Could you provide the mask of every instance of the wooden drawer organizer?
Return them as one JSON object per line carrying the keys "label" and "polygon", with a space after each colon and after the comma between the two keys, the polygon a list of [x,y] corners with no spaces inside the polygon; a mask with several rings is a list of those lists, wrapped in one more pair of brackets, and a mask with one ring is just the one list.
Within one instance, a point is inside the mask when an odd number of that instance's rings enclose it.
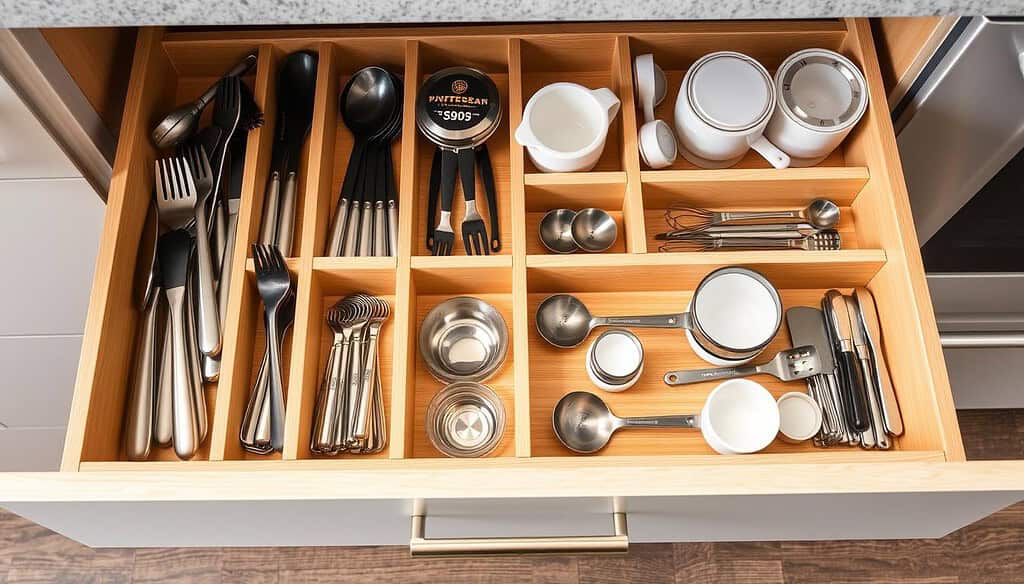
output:
{"label": "wooden drawer organizer", "polygon": [[[382,373],[390,436],[389,448],[368,463],[403,469],[418,459],[440,458],[423,433],[425,406],[441,385],[429,377],[414,345],[420,320],[431,307],[453,295],[477,295],[494,304],[510,323],[511,347],[506,365],[489,383],[502,397],[509,415],[505,438],[490,461],[434,462],[495,468],[546,456],[550,464],[576,467],[614,456],[624,464],[711,465],[962,460],[964,456],[869,27],[863,19],[822,21],[641,23],[438,28],[183,32],[146,29],[139,33],[64,456],[64,470],[220,468],[344,468],[368,457],[314,458],[309,449],[310,417],[331,339],[322,312],[340,296],[360,290],[385,296],[395,309],[381,343]],[[544,295],[562,291],[579,294],[596,313],[679,311],[705,273],[724,265],[745,265],[761,271],[779,287],[786,305],[816,305],[825,289],[867,285],[877,297],[888,359],[907,430],[888,453],[776,443],[759,455],[727,458],[713,454],[697,432],[623,431],[597,457],[576,457],[558,445],[549,423],[552,404],[569,389],[592,389],[583,368],[585,347],[561,351],[544,344],[533,327],[533,313]],[[222,379],[208,390],[211,434],[195,462],[174,462],[170,450],[154,450],[152,462],[126,462],[121,449],[122,416],[137,315],[131,304],[130,284],[141,226],[151,191],[154,150],[147,137],[153,121],[176,104],[191,99],[248,51],[258,51],[258,68],[249,80],[268,122],[249,136],[237,245],[232,294],[228,302]],[[728,49],[746,52],[773,70],[789,53],[812,46],[840,50],[864,68],[872,101],[866,116],[840,149],[815,168],[774,170],[753,152],[733,169],[703,171],[681,160],[668,170],[645,170],[639,161],[631,57],[650,51],[668,74],[669,95],[656,113],[671,124],[680,79],[689,65],[706,52]],[[289,263],[298,284],[297,319],[286,350],[287,415],[284,454],[261,458],[242,451],[237,440],[240,419],[262,349],[263,334],[248,244],[256,238],[274,128],[277,68],[286,54],[299,48],[319,52],[319,72],[313,130],[304,153],[296,247]],[[502,126],[489,142],[498,183],[502,252],[488,257],[465,256],[460,242],[453,257],[430,257],[424,243],[425,192],[433,148],[415,129],[413,106],[419,84],[430,73],[450,65],[470,65],[490,73],[500,89],[504,110]],[[402,136],[394,145],[400,192],[399,256],[391,258],[334,258],[320,257],[353,139],[336,114],[338,91],[352,71],[376,63],[405,75],[405,115]],[[793,207],[815,196],[831,197],[842,206],[844,250],[831,252],[764,252],[658,253],[653,235],[663,228],[662,211],[674,199],[709,207]],[[545,84],[562,80],[612,88],[623,101],[601,160],[592,172],[567,174],[538,173],[511,136],[532,93]],[[668,388],[659,379],[667,368],[703,366],[676,331],[640,331],[648,356],[642,380],[625,394],[601,393],[619,415],[696,412],[714,383],[683,389]],[[545,255],[535,232],[544,210],[596,206],[611,211],[621,235],[612,254]],[[776,394],[804,387],[760,378]],[[783,331],[767,352],[786,346],[788,335]]]}

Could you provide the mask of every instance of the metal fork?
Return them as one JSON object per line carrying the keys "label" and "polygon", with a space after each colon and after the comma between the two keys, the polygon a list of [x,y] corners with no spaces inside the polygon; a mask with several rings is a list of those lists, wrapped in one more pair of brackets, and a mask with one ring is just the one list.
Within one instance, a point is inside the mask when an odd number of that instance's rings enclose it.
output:
{"label": "metal fork", "polygon": [[465,203],[465,214],[461,226],[464,247],[468,255],[489,255],[491,250],[484,221],[478,211],[475,198],[475,167],[476,153],[471,147],[458,151],[458,163]]}
{"label": "metal fork", "polygon": [[164,362],[170,365],[172,426],[173,444],[177,456],[186,460],[192,458],[199,449],[200,431],[196,414],[195,393],[189,362],[185,312],[189,259],[191,251],[191,238],[184,228],[192,217],[197,198],[195,185],[186,162],[182,156],[156,161],[156,186],[158,211],[163,222],[173,229],[159,238],[158,246],[164,291],[169,305],[169,334],[170,346],[163,349],[170,352],[170,359]]}
{"label": "metal fork", "polygon": [[204,147],[197,145],[185,147],[182,152],[187,160],[194,180],[197,193],[197,202],[195,206],[196,252],[197,257],[198,287],[196,298],[198,308],[197,337],[199,348],[204,355],[216,356],[221,350],[221,333],[213,271],[212,252],[208,230],[209,226],[206,201],[212,192],[214,185],[214,177]]}
{"label": "metal fork", "polygon": [[713,368],[685,371],[669,371],[664,376],[664,382],[669,385],[679,385],[748,376],[758,374],[766,374],[771,375],[783,381],[790,381],[804,379],[821,373],[821,363],[814,346],[808,345],[780,351],[773,359],[766,363],[758,365],[748,365],[735,367]]}
{"label": "metal fork", "polygon": [[450,150],[442,150],[441,167],[441,206],[440,219],[434,231],[434,238],[432,250],[432,256],[447,256],[452,255],[454,244],[454,231],[451,224],[451,214],[454,198],[457,163],[457,153]]}
{"label": "metal fork", "polygon": [[276,246],[257,244],[253,244],[253,250],[257,287],[264,304],[268,331],[267,340],[270,357],[269,361],[271,417],[271,443],[274,450],[279,451],[283,449],[284,401],[281,356],[281,337],[279,333],[278,310],[291,288],[291,279],[283,256]]}
{"label": "metal fork", "polygon": [[341,299],[327,311],[325,319],[334,336],[325,371],[325,376],[315,406],[311,450],[316,453],[325,454],[333,452],[336,423],[340,420],[336,414],[344,369],[347,364],[344,358],[347,354],[352,331],[348,321],[348,314],[345,309],[345,299]]}

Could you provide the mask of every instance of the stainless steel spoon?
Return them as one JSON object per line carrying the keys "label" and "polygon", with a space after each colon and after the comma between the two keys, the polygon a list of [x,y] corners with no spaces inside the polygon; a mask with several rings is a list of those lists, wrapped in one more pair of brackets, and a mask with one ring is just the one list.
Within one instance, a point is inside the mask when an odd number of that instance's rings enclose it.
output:
{"label": "stainless steel spoon", "polygon": [[817,229],[826,229],[834,227],[839,221],[840,215],[839,205],[828,199],[815,199],[806,208],[787,211],[774,211],[754,212],[732,211],[722,213],[723,217],[722,223],[743,220],[782,218],[796,218],[805,220]]}
{"label": "stainless steel spoon", "polygon": [[595,317],[591,314],[583,302],[574,296],[566,294],[556,294],[545,299],[538,308],[536,315],[536,324],[539,334],[548,342],[556,347],[569,348],[576,346],[583,342],[594,328],[601,326],[617,326],[655,328],[689,328],[691,321],[689,313],[637,316]]}
{"label": "stainless steel spoon", "polygon": [[[157,148],[164,149],[172,148],[184,142],[195,133],[203,111],[215,95],[218,83],[214,83],[198,98],[194,102],[180,106],[165,116],[154,129],[151,136],[154,144]],[[240,62],[227,72],[224,77],[238,76],[243,75],[256,65],[257,59],[256,54],[249,54]]]}
{"label": "stainless steel spoon", "polygon": [[599,397],[591,393],[578,391],[563,396],[555,406],[552,415],[553,428],[556,436],[562,444],[572,451],[585,454],[599,451],[606,446],[615,432],[622,428],[672,428],[695,429],[700,427],[700,416],[691,414],[662,416],[621,418],[615,415]]}
{"label": "stainless steel spoon", "polygon": [[389,129],[389,123],[393,121],[398,103],[398,92],[395,80],[388,71],[380,67],[372,66],[361,69],[348,81],[339,98],[339,108],[343,121],[355,138],[329,236],[326,252],[327,256],[339,256],[346,252],[354,256],[359,222],[355,188],[359,168],[366,165],[364,157],[368,156],[368,146],[383,132]]}

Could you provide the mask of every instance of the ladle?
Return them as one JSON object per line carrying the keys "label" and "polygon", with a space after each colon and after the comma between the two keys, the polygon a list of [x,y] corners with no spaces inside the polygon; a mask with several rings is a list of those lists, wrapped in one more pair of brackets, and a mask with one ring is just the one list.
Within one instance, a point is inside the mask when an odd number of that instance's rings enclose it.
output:
{"label": "ladle", "polygon": [[619,418],[610,410],[605,402],[592,393],[579,391],[564,395],[555,406],[552,415],[553,426],[556,436],[563,445],[574,452],[587,454],[599,451],[606,446],[615,432],[624,427],[633,428],[671,428],[694,429],[700,428],[700,416],[693,414]]}
{"label": "ladle", "polygon": [[589,311],[583,302],[574,296],[567,294],[556,294],[545,299],[538,308],[536,315],[536,326],[541,336],[552,345],[563,348],[571,348],[583,342],[594,328],[602,326],[619,326],[653,328],[690,328],[690,317],[688,313],[638,316],[594,317]]}

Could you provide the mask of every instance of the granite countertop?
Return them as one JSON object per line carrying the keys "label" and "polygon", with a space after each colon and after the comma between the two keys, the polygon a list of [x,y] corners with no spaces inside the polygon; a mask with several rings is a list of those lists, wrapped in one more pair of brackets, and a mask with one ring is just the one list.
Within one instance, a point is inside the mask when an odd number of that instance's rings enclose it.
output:
{"label": "granite countertop", "polygon": [[727,19],[806,18],[865,16],[979,15],[1024,15],[1024,3],[1020,0],[106,0],[0,0],[0,27],[178,25],[346,24],[456,22]]}

